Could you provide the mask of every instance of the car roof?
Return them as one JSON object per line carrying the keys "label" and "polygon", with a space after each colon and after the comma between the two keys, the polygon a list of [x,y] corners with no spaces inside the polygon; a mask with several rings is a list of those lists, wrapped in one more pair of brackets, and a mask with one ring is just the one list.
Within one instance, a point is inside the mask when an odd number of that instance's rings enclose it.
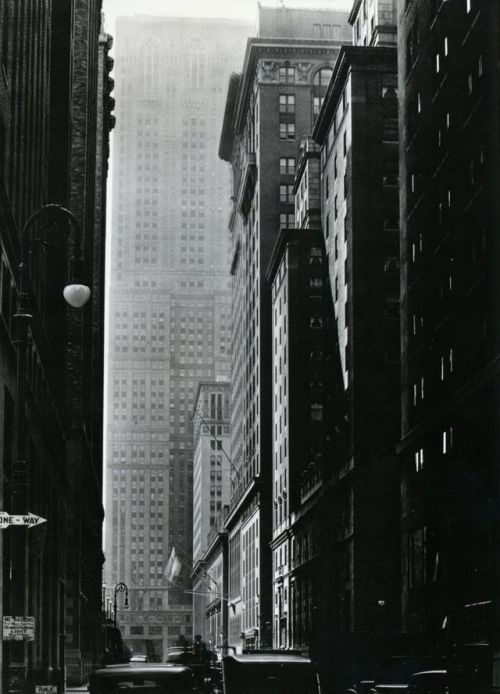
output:
{"label": "car roof", "polygon": [[169,673],[173,676],[180,675],[191,672],[190,668],[185,666],[165,663],[131,662],[133,663],[116,664],[105,666],[94,671],[89,675],[92,677],[104,678],[122,674],[127,675],[133,674],[134,676],[142,673],[146,673],[150,675],[157,674],[164,674]]}
{"label": "car roof", "polygon": [[288,654],[278,654],[274,653],[270,654],[262,653],[247,653],[243,654],[232,654],[224,657],[224,661],[234,661],[242,664],[257,663],[287,663],[310,664],[311,660],[304,656]]}

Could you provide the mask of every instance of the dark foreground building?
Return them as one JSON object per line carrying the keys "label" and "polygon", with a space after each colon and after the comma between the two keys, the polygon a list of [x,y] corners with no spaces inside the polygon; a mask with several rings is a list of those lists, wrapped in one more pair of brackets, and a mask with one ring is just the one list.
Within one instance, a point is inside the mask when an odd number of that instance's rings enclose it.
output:
{"label": "dark foreground building", "polygon": [[[109,56],[110,38],[101,31],[101,2],[57,1],[42,3],[2,2],[0,26],[1,77],[0,82],[0,233],[1,255],[0,349],[0,451],[2,512],[19,515],[31,513],[46,520],[37,527],[16,526],[3,531],[0,539],[2,595],[1,611],[5,626],[21,617],[20,640],[14,640],[12,630],[4,630],[1,658],[3,692],[19,691],[27,680],[29,686],[69,682],[83,682],[87,671],[101,660],[102,476],[102,394],[104,293],[105,189],[109,129],[113,126]],[[92,289],[90,301],[80,310],[66,306],[61,290],[74,277]],[[41,209],[47,202],[57,206]]]}
{"label": "dark foreground building", "polygon": [[499,613],[499,470],[498,465],[499,371],[499,147],[498,95],[499,3],[473,0],[450,2],[409,2],[398,4],[401,214],[402,376],[402,434],[400,453],[402,480],[402,628],[430,648],[452,654],[455,665],[474,677],[472,692],[498,691]]}

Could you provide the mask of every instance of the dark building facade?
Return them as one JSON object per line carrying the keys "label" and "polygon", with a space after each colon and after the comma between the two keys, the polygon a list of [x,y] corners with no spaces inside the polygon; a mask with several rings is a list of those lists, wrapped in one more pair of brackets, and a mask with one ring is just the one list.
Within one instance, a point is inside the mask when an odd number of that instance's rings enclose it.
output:
{"label": "dark building facade", "polygon": [[343,506],[349,519],[342,539],[343,557],[336,573],[341,584],[337,589],[341,598],[335,620],[336,628],[344,632],[393,632],[399,630],[399,480],[395,447],[399,438],[399,267],[398,244],[398,162],[396,49],[392,47],[342,47],[313,135],[322,148],[322,226],[328,257],[330,278],[347,411],[349,455],[342,477]]}
{"label": "dark building facade", "polygon": [[[229,645],[237,648],[270,645],[272,637],[272,577],[270,544],[272,532],[273,415],[272,410],[272,297],[266,274],[279,228],[294,225],[293,177],[301,138],[310,132],[321,103],[341,39],[349,35],[345,13],[260,8],[259,37],[249,40],[241,75],[234,75],[230,81],[220,147],[220,157],[233,165],[233,208],[230,220],[233,257],[231,266],[233,307],[232,366],[232,502],[226,525],[229,535]],[[341,26],[338,40],[313,38],[314,25]]]}
{"label": "dark building facade", "polygon": [[499,4],[470,0],[454,2],[406,2],[398,5],[398,37],[401,215],[402,434],[400,456],[402,479],[402,628],[431,647],[453,654],[466,670],[475,671],[474,657],[467,650],[483,651],[488,666],[478,665],[473,691],[492,691],[491,656],[494,652],[493,691],[498,691],[499,610],[498,599],[499,510],[498,487],[498,346],[499,275],[497,266],[499,217],[498,82]]}
{"label": "dark building facade", "polygon": [[[0,34],[2,70],[0,89],[0,240],[2,249],[1,330],[2,510],[8,513],[32,513],[47,519],[44,524],[27,532],[21,525],[2,535],[3,617],[26,615],[34,618],[33,639],[17,642],[4,638],[2,652],[3,691],[10,691],[27,679],[30,685],[82,681],[87,671],[101,660],[102,478],[102,404],[105,208],[105,185],[109,130],[113,124],[109,60],[104,60],[110,40],[101,30],[101,2],[55,1],[47,3],[3,2]],[[62,298],[62,289],[74,275],[92,289],[91,299],[82,310],[67,308]],[[49,202],[66,208],[69,214],[57,208],[42,209]]]}

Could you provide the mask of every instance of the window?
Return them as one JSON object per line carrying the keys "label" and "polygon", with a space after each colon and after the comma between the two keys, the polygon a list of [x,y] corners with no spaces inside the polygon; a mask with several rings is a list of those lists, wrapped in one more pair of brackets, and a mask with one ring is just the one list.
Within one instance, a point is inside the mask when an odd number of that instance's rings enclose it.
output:
{"label": "window", "polygon": [[424,452],[423,448],[422,448],[415,452],[415,468],[417,472],[419,472],[423,470],[424,462]]}
{"label": "window", "polygon": [[319,403],[312,403],[310,407],[311,421],[322,421],[323,419],[323,405]]}
{"label": "window", "polygon": [[294,203],[293,189],[293,185],[288,184],[281,184],[280,187],[280,203]]}
{"label": "window", "polygon": [[318,115],[321,109],[324,99],[324,97],[317,96],[313,96],[313,115],[316,116]]}
{"label": "window", "polygon": [[321,68],[315,75],[312,83],[316,86],[328,86],[333,72],[333,70],[329,68]]}
{"label": "window", "polygon": [[284,83],[292,84],[295,83],[295,68],[291,67],[279,67],[279,82],[283,84]]}
{"label": "window", "polygon": [[295,218],[293,213],[281,213],[280,216],[280,228],[294,228],[295,226]]}
{"label": "window", "polygon": [[288,113],[292,114],[295,113],[295,95],[291,94],[280,94],[279,99],[279,113]]}
{"label": "window", "polygon": [[280,122],[280,139],[286,140],[295,138],[295,123],[288,123]]}
{"label": "window", "polygon": [[280,174],[286,175],[295,173],[295,157],[281,157],[280,160]]}
{"label": "window", "polygon": [[320,248],[316,248],[314,247],[310,249],[309,256],[309,264],[312,265],[316,264],[321,265],[322,263],[322,252]]}
{"label": "window", "polygon": [[426,583],[426,570],[427,556],[426,528],[422,527],[417,529],[409,531],[407,537],[407,574],[408,586],[410,589],[420,587]]}

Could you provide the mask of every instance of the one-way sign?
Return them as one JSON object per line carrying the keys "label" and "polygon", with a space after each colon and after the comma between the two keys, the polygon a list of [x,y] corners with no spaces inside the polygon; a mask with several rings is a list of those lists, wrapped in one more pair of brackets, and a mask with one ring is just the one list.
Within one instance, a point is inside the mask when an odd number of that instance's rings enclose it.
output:
{"label": "one-way sign", "polygon": [[0,529],[5,529],[15,525],[32,527],[46,522],[46,519],[43,518],[30,513],[23,515],[11,515],[4,511],[0,511]]}

